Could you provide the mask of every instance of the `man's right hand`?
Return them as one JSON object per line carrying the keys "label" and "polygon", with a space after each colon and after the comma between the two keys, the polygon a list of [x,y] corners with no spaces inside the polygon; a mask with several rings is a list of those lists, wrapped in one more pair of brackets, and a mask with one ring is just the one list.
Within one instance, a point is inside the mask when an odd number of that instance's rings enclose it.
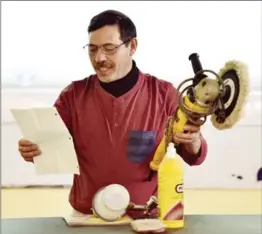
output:
{"label": "man's right hand", "polygon": [[25,161],[29,162],[33,162],[33,158],[36,156],[38,156],[42,153],[41,152],[38,146],[30,141],[25,139],[20,139],[18,143],[19,148],[18,149],[21,155]]}

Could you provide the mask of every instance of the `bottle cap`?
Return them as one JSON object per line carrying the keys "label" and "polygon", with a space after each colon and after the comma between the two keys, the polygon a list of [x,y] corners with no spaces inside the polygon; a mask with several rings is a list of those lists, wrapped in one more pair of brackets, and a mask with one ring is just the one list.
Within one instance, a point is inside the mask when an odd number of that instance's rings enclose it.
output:
{"label": "bottle cap", "polygon": [[175,157],[176,155],[176,150],[174,146],[174,143],[170,142],[168,145],[167,152],[168,157]]}

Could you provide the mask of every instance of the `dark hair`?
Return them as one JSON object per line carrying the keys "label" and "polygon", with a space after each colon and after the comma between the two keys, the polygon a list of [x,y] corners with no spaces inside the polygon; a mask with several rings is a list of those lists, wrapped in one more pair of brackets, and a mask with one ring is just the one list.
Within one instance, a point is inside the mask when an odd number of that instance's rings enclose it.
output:
{"label": "dark hair", "polygon": [[111,25],[115,25],[119,26],[120,38],[123,42],[131,40],[137,36],[136,28],[134,24],[130,18],[124,14],[118,11],[114,10],[106,10],[94,16],[91,20],[88,29],[88,33],[90,33],[105,26]]}

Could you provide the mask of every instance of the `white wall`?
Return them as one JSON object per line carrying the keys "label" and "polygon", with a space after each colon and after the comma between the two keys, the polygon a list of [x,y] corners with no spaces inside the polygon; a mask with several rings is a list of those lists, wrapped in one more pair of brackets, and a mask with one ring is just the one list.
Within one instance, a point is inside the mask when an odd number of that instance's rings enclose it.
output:
{"label": "white wall", "polygon": [[147,72],[155,74],[164,79],[171,79],[174,83],[192,75],[192,69],[187,57],[193,52],[199,52],[204,67],[218,71],[227,60],[236,59],[244,61],[249,65],[253,86],[261,84],[261,2],[257,1],[241,2],[234,1],[214,2],[189,1],[182,2],[170,1],[166,2],[160,1],[147,2],[133,1],[106,2],[76,1],[46,1],[33,2],[28,1],[14,2],[2,2],[1,22],[2,38],[2,80],[3,84],[12,83],[20,83],[27,84],[27,79],[40,85],[66,84],[72,80],[81,78],[92,72],[88,57],[83,51],[82,46],[88,43],[87,27],[92,16],[106,9],[116,9],[124,12],[131,17],[137,26],[139,47],[135,57],[140,68]]}
{"label": "white wall", "polygon": [[[209,144],[209,154],[207,160],[201,167],[192,168],[186,167],[186,187],[219,187],[258,188],[262,186],[256,180],[256,172],[261,166],[261,92],[256,93],[261,87],[261,2],[168,2],[86,2],[82,1],[76,2],[45,2],[2,2],[2,33],[2,118],[1,122],[2,132],[1,154],[2,166],[2,185],[60,184],[71,184],[71,176],[37,176],[32,165],[24,163],[20,158],[17,151],[17,141],[21,135],[9,112],[9,108],[52,105],[60,90],[72,80],[80,79],[93,72],[88,57],[82,50],[82,46],[88,42],[88,36],[86,31],[90,18],[95,14],[106,9],[115,9],[123,11],[131,17],[137,26],[139,47],[135,58],[139,67],[144,71],[170,81],[176,85],[185,79],[192,76],[192,69],[187,56],[193,52],[198,52],[204,68],[218,71],[227,60],[236,59],[246,62],[250,69],[252,92],[249,98],[246,115],[234,129],[218,133],[208,122],[204,127],[204,134]],[[243,180],[235,179],[231,174],[243,175]],[[14,85],[21,88],[14,89]]]}

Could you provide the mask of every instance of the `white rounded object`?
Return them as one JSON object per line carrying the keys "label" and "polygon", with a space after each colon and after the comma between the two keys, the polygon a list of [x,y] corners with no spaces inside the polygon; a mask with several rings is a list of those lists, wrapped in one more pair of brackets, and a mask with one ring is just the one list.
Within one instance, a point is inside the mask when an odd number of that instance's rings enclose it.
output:
{"label": "white rounded object", "polygon": [[100,217],[102,219],[106,221],[114,221],[121,217],[125,213],[130,201],[130,196],[127,190],[121,185],[116,184],[112,184],[112,185],[107,186],[100,189],[95,195],[93,199],[93,209],[96,215]]}
{"label": "white rounded object", "polygon": [[113,184],[106,187],[105,188],[102,195],[102,199],[106,207],[107,206],[110,210],[119,211],[125,209],[126,209],[129,204],[130,200],[130,197],[128,192],[125,187],[122,186],[117,184]]}

